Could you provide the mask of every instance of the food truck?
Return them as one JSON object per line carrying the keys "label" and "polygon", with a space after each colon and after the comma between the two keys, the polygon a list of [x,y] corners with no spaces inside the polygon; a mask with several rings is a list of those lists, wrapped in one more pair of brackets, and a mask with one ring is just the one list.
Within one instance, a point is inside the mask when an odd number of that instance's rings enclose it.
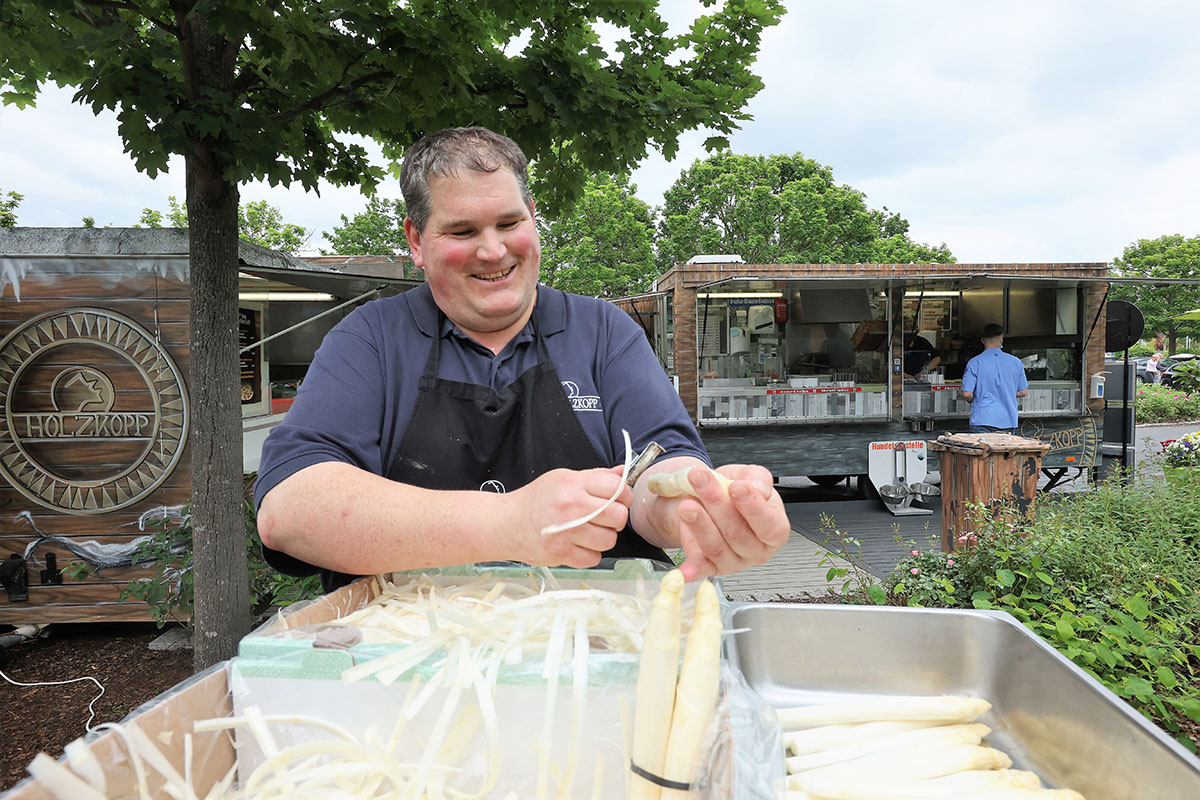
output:
{"label": "food truck", "polygon": [[[961,396],[961,382],[967,361],[982,351],[982,327],[996,322],[1005,328],[1004,350],[1022,359],[1029,384],[1029,394],[1020,400],[1019,435],[1044,440],[1052,446],[1041,464],[1047,470],[1091,469],[1099,464],[1103,414],[1103,384],[1107,266],[1099,263],[1003,264],[750,264],[726,256],[694,259],[663,274],[648,293],[613,301],[642,325],[716,462],[761,463],[778,476],[804,475],[828,485],[852,475],[866,475],[872,443],[925,442],[943,433],[968,431],[969,404]],[[869,481],[859,480],[860,491],[869,491]]]}

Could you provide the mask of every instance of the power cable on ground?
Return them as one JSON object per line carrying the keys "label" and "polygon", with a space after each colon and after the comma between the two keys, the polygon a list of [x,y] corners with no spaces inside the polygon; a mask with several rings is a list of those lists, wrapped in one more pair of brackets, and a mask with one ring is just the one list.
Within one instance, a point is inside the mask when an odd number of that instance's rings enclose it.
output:
{"label": "power cable on ground", "polygon": [[52,681],[27,683],[14,680],[0,670],[0,678],[16,686],[24,687],[55,686],[90,680],[96,684],[100,691],[88,705],[89,716],[85,724],[86,732],[91,733],[93,729],[91,725],[96,716],[94,705],[105,693],[105,689],[98,679],[91,676],[86,676],[60,681]]}

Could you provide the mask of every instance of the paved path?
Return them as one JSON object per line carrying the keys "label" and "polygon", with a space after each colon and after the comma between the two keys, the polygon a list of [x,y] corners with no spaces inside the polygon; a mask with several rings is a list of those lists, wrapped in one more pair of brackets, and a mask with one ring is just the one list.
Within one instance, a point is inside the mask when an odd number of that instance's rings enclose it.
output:
{"label": "paved path", "polygon": [[811,541],[794,529],[789,541],[765,564],[721,578],[724,593],[734,600],[774,600],[798,597],[805,594],[816,596],[828,594],[831,586],[825,581],[828,570],[834,565],[848,567],[846,563],[823,547]]}
{"label": "paved path", "polygon": [[794,529],[814,543],[834,551],[855,562],[877,578],[882,578],[889,574],[900,559],[913,549],[940,549],[942,520],[940,503],[935,501],[931,506],[932,514],[898,516],[892,515],[879,500],[849,500],[833,504],[805,504],[788,514]]}

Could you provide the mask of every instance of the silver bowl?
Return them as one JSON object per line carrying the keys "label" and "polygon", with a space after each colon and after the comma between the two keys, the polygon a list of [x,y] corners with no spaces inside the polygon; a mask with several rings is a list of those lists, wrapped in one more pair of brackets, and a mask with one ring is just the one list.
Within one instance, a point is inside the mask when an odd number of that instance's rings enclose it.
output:
{"label": "silver bowl", "polygon": [[884,502],[890,505],[898,505],[904,501],[909,495],[909,490],[907,486],[896,484],[890,484],[879,487],[879,493]]}

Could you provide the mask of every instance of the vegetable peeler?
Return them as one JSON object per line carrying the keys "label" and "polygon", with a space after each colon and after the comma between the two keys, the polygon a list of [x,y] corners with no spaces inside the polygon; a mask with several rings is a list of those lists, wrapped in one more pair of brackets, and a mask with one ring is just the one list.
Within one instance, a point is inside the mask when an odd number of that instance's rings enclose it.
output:
{"label": "vegetable peeler", "polygon": [[638,479],[655,460],[665,453],[665,449],[656,442],[651,441],[640,454],[635,457],[628,474],[626,481],[630,487],[634,487]]}

